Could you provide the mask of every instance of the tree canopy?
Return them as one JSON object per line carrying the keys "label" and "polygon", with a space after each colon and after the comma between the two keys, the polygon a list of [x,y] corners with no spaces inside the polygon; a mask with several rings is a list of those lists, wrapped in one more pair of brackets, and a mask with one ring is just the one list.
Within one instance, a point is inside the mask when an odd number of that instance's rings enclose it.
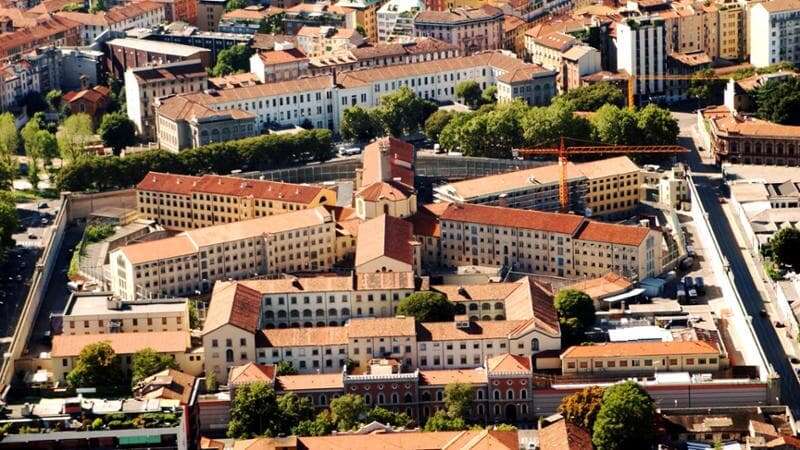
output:
{"label": "tree canopy", "polygon": [[455,113],[445,110],[438,110],[430,115],[424,123],[424,132],[427,137],[434,142],[438,141],[440,133],[455,115]]}
{"label": "tree canopy", "polygon": [[342,138],[346,140],[353,140],[361,142],[367,142],[383,134],[383,127],[375,113],[360,106],[353,106],[344,110],[340,127],[340,133]]}
{"label": "tree canopy", "polygon": [[367,406],[362,396],[351,394],[346,394],[332,400],[330,403],[331,418],[337,429],[341,431],[346,431],[354,428],[359,424],[362,417],[366,416],[367,410]]}
{"label": "tree canopy", "polygon": [[281,415],[274,389],[266,383],[259,381],[238,385],[235,390],[235,394],[231,404],[227,433],[229,437],[241,439],[264,435],[276,437],[280,429]]}
{"label": "tree canopy", "polygon": [[606,388],[602,404],[594,423],[592,440],[597,450],[609,450],[640,449],[650,448],[654,438],[655,407],[652,399],[636,382],[627,381]]}
{"label": "tree canopy", "polygon": [[579,343],[583,338],[585,331],[594,324],[595,318],[595,311],[593,300],[584,292],[574,289],[563,289],[558,292],[554,298],[554,306],[559,316],[560,323],[562,328],[562,335],[566,343],[570,345]]}
{"label": "tree canopy", "polygon": [[553,103],[566,103],[572,110],[579,111],[595,111],[607,104],[623,107],[626,102],[625,96],[620,88],[610,83],[605,82],[601,82],[570,89],[564,93],[554,98]]}
{"label": "tree canopy", "polygon": [[425,432],[448,431],[456,431],[465,430],[467,427],[466,423],[463,419],[458,417],[454,418],[450,416],[443,410],[439,410],[427,420],[423,429]]}
{"label": "tree canopy", "polygon": [[177,369],[178,365],[174,358],[168,355],[159,353],[151,348],[145,348],[135,352],[131,359],[132,383],[134,385],[143,379],[161,371],[168,369]]}
{"label": "tree canopy", "polygon": [[445,386],[444,398],[444,402],[447,413],[451,418],[460,418],[465,420],[469,417],[469,413],[475,396],[475,390],[471,385],[463,383],[450,383]]}
{"label": "tree canopy", "polygon": [[[86,157],[85,149],[86,145],[90,142],[93,136],[93,126],[91,117],[87,114],[83,113],[79,113],[67,117],[59,129],[56,135],[61,156],[64,162],[68,165],[73,164]],[[108,177],[107,173],[102,176]]]}
{"label": "tree canopy", "polygon": [[0,157],[8,161],[15,155],[19,144],[19,134],[17,130],[13,114],[7,112],[0,115]]}
{"label": "tree canopy", "polygon": [[420,98],[406,85],[397,90],[380,98],[379,106],[375,110],[376,115],[383,127],[386,134],[397,137],[417,132],[431,114],[437,110],[437,105],[430,101]]}
{"label": "tree canopy", "polygon": [[790,227],[788,228],[782,228],[775,233],[769,241],[769,247],[772,259],[779,265],[791,267],[795,271],[800,270],[800,230]]}
{"label": "tree canopy", "polygon": [[125,112],[117,112],[104,114],[99,127],[98,132],[104,144],[113,149],[114,154],[118,155],[125,147],[136,143],[136,129],[134,123],[128,117]]}
{"label": "tree canopy", "polygon": [[604,388],[597,386],[589,386],[579,391],[567,396],[563,397],[559,406],[558,411],[563,415],[566,420],[587,430],[592,430],[598,413],[602,405],[603,396],[605,391]]}
{"label": "tree canopy", "polygon": [[455,96],[463,100],[465,104],[471,107],[475,107],[480,104],[482,96],[482,91],[479,84],[473,80],[465,80],[456,84],[454,90]]}
{"label": "tree canopy", "polygon": [[[16,232],[19,222],[16,206],[10,192],[0,190],[0,263],[4,260],[8,250],[16,244],[13,238],[13,233]],[[8,167],[6,163],[0,160],[0,185],[1,187],[5,176],[3,168]],[[13,175],[8,176],[13,178]]]}
{"label": "tree canopy", "polygon": [[451,321],[455,314],[455,305],[438,292],[420,291],[412,294],[401,300],[397,308],[397,314],[405,315],[415,317],[417,321],[424,322],[432,322]]}
{"label": "tree canopy", "polygon": [[248,3],[244,0],[228,0],[225,6],[225,9],[227,12],[232,11],[238,9],[242,9],[248,6]]}
{"label": "tree canopy", "polygon": [[800,125],[800,79],[792,76],[787,79],[781,80],[770,80],[755,89],[753,95],[757,106],[756,113],[759,118],[781,124],[794,125]]}
{"label": "tree canopy", "polygon": [[67,375],[67,381],[71,387],[75,388],[84,387],[94,387],[115,386],[120,385],[123,377],[119,358],[116,354],[108,341],[103,341],[90,344],[83,348],[75,362],[73,369]]}
{"label": "tree canopy", "polygon": [[[215,65],[210,72],[212,76],[217,77],[245,71],[249,70],[249,60],[253,52],[252,47],[238,44],[222,50],[217,54],[217,60]],[[229,3],[236,2],[241,0],[229,0]]]}
{"label": "tree canopy", "polygon": [[295,375],[299,372],[297,370],[290,361],[280,360],[276,365],[276,374],[280,376],[281,375]]}

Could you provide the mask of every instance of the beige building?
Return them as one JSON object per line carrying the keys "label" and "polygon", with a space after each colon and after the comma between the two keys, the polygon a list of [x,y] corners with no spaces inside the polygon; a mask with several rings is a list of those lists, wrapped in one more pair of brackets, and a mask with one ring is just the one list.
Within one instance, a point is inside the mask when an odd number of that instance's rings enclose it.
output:
{"label": "beige building", "polygon": [[696,373],[701,372],[715,372],[724,367],[725,356],[715,344],[704,341],[670,341],[666,342],[642,342],[604,343],[571,347],[561,354],[562,370],[563,374],[600,374],[633,372],[648,373],[671,371]]}
{"label": "beige building", "polygon": [[330,269],[334,262],[335,225],[331,214],[323,207],[309,209],[192,230],[168,238],[129,245],[114,250],[110,255],[110,282],[112,291],[123,299],[132,300],[159,294],[182,295],[207,291],[215,281],[229,278],[240,279],[266,274],[324,271]]}
{"label": "beige building", "polygon": [[363,27],[365,33],[364,38],[371,43],[378,43],[377,11],[385,4],[386,0],[339,0],[335,6],[346,15],[355,17],[355,24]]}
{"label": "beige building", "polygon": [[536,304],[545,304],[552,300],[553,292],[548,288],[536,282],[531,282],[528,278],[524,278],[521,282],[454,285],[435,285],[430,287],[431,291],[440,293],[456,305],[457,313],[461,315],[466,315],[470,321],[511,320],[525,320],[533,315],[529,305]]}
{"label": "beige building", "polygon": [[661,273],[662,236],[659,231],[640,226],[618,225],[592,221],[577,215],[552,213],[468,204],[452,204],[440,215],[441,233],[441,265],[451,267],[470,265],[500,266],[530,273],[572,278],[603,276],[611,270],[629,278],[641,279]]}
{"label": "beige building", "polygon": [[74,367],[81,350],[88,345],[100,342],[108,342],[120,358],[121,368],[130,375],[132,356],[138,351],[148,348],[152,349],[161,354],[169,355],[175,359],[181,371],[194,376],[200,375],[203,371],[203,348],[192,349],[190,331],[164,332],[121,333],[101,334],[71,335],[62,334],[54,336],[50,356],[51,368],[54,380],[62,383],[66,382],[66,376]]}
{"label": "beige building", "polygon": [[587,177],[588,185],[586,200],[586,206],[593,216],[618,216],[629,213],[639,204],[639,191],[642,180],[641,169],[626,156],[621,156],[577,165],[579,169]]}
{"label": "beige building", "polygon": [[250,72],[255,75],[260,82],[265,83],[290,80],[298,78],[309,73],[309,64],[310,60],[307,55],[300,50],[294,47],[293,43],[276,43],[274,50],[257,52],[250,57]]}
{"label": "beige building", "polygon": [[359,34],[355,29],[341,28],[326,26],[319,27],[305,26],[298,31],[296,38],[298,49],[308,57],[312,58],[349,50],[360,46],[365,43],[364,37]]}
{"label": "beige building", "polygon": [[525,43],[526,55],[530,58],[532,62],[552,70],[560,70],[564,54],[573,46],[578,43],[578,40],[572,36],[565,33],[559,32],[547,34],[538,34],[536,29],[531,29],[525,36]]}
{"label": "beige building", "polygon": [[257,134],[255,127],[255,116],[251,113],[238,109],[219,111],[214,110],[204,105],[189,101],[184,97],[177,96],[156,100],[156,137],[160,147],[170,152],[177,153],[184,149],[204,146],[212,143],[243,139]]}
{"label": "beige building", "polygon": [[184,230],[210,226],[313,208],[322,205],[336,205],[336,192],[330,189],[314,186],[213,175],[195,176],[149,172],[136,187],[137,195],[137,209],[142,218],[153,220],[169,230]]}
{"label": "beige building", "polygon": [[364,222],[359,226],[356,246],[355,269],[356,273],[414,272],[420,270],[420,254],[419,243],[413,239],[413,226],[408,222],[385,214]]}
{"label": "beige building", "polygon": [[486,50],[502,49],[504,36],[503,29],[504,20],[502,10],[488,4],[474,8],[458,8],[440,11],[430,10],[419,12],[414,19],[414,35],[418,37],[429,37],[441,40],[459,47],[462,53],[466,55]]}
{"label": "beige building", "polygon": [[738,0],[719,0],[715,5],[718,16],[718,28],[719,58],[726,59],[732,61],[741,61],[746,59],[748,55],[747,46],[747,8]]}
{"label": "beige building", "polygon": [[109,292],[78,292],[71,295],[66,305],[62,319],[62,334],[69,335],[104,334],[113,333],[177,332],[190,330],[188,299],[159,299],[135,302],[124,302]]}
{"label": "beige building", "polygon": [[356,179],[355,183],[356,191],[354,201],[357,215],[361,220],[371,219],[384,214],[399,218],[405,218],[413,215],[417,209],[417,197],[414,185],[415,150],[412,145],[396,138],[389,137],[379,139],[365,147],[362,158],[362,168],[356,172]]}

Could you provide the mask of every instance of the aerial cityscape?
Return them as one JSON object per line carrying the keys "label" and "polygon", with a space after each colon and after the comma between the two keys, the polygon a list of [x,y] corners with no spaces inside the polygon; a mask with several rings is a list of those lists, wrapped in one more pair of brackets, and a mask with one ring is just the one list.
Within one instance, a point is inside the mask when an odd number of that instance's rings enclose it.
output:
{"label": "aerial cityscape", "polygon": [[0,449],[323,450],[800,450],[800,0],[0,0]]}

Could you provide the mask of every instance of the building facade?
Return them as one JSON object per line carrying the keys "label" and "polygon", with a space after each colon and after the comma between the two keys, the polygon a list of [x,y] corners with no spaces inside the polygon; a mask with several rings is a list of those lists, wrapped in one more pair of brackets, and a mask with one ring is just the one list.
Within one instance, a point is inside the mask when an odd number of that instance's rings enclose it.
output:
{"label": "building facade", "polygon": [[749,31],[750,63],[756,67],[763,67],[780,62],[786,61],[795,64],[800,63],[800,48],[795,44],[800,37],[800,1],[792,0],[781,0],[770,2],[758,3],[750,7],[750,26]]}
{"label": "building facade", "polygon": [[443,11],[423,11],[417,14],[414,20],[414,35],[418,37],[431,37],[458,46],[462,53],[466,55],[486,50],[494,50],[502,48],[503,40],[503,26],[504,22],[502,10],[493,6],[486,5],[476,8],[460,8]]}
{"label": "building facade", "polygon": [[666,50],[666,29],[663,19],[642,17],[628,19],[618,24],[617,29],[617,70],[623,70],[639,79],[635,80],[634,93],[637,99],[655,100],[664,95],[666,81],[662,78],[666,72],[667,55]]}

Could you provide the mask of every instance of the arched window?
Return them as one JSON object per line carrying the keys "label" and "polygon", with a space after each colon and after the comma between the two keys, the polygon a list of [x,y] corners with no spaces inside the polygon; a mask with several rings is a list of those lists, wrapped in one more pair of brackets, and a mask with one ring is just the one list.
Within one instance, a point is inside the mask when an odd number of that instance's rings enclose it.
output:
{"label": "arched window", "polygon": [[478,405],[477,408],[477,413],[479,417],[484,415],[484,409],[483,405]]}
{"label": "arched window", "polygon": [[324,316],[325,313],[323,309],[317,309],[315,312],[316,315],[319,316]]}
{"label": "arched window", "polygon": [[479,400],[483,400],[483,391],[481,390],[477,390],[477,399]]}
{"label": "arched window", "polygon": [[385,402],[385,397],[383,393],[379,393],[377,397],[377,404],[384,404]]}
{"label": "arched window", "polygon": [[327,399],[325,394],[321,394],[318,399],[320,405],[326,405],[327,403]]}
{"label": "arched window", "polygon": [[514,391],[510,389],[507,392],[507,396],[505,397],[509,400],[513,400],[514,398]]}
{"label": "arched window", "polygon": [[431,401],[431,395],[429,391],[425,391],[422,395],[422,401],[427,402]]}
{"label": "arched window", "polygon": [[406,393],[404,397],[404,403],[412,403],[413,401],[413,397],[410,393]]}
{"label": "arched window", "polygon": [[328,312],[330,317],[331,316],[333,317],[337,316],[337,310],[334,308],[330,308]]}
{"label": "arched window", "polygon": [[498,302],[494,304],[496,310],[497,309],[503,309],[504,307],[503,303],[499,302]]}
{"label": "arched window", "polygon": [[299,317],[299,312],[297,310],[293,310],[291,311],[290,312],[290,317],[295,318]]}
{"label": "arched window", "polygon": [[312,311],[308,309],[304,309],[306,310],[303,310],[303,317],[311,317],[312,315]]}
{"label": "arched window", "polygon": [[538,338],[533,338],[531,342],[531,350],[534,351],[538,351],[540,350],[540,346]]}
{"label": "arched window", "polygon": [[521,410],[523,415],[527,415],[528,413],[528,408],[526,404],[524,404],[521,406]]}
{"label": "arched window", "polygon": [[371,397],[369,393],[368,393],[364,395],[364,400],[367,405],[371,405],[372,401]]}
{"label": "arched window", "polygon": [[437,390],[436,395],[437,401],[442,401],[443,399],[443,391],[441,390]]}
{"label": "arched window", "polygon": [[342,311],[342,316],[344,317],[348,317],[350,314],[350,312],[348,308],[343,308]]}
{"label": "arched window", "polygon": [[383,207],[383,213],[387,215],[389,215],[389,206],[388,204],[384,204]]}
{"label": "arched window", "polygon": [[495,390],[494,393],[494,399],[496,400],[500,400],[501,398],[501,394],[499,390]]}
{"label": "arched window", "polygon": [[528,390],[524,389],[520,392],[520,398],[523,399],[527,399],[527,391]]}
{"label": "arched window", "polygon": [[491,304],[487,302],[485,302],[481,304],[481,309],[484,310],[490,310],[491,308]]}
{"label": "arched window", "polygon": [[477,311],[479,308],[477,303],[470,303],[469,306],[469,310],[472,311]]}
{"label": "arched window", "polygon": [[500,416],[501,412],[500,412],[501,410],[499,405],[495,405],[494,408],[494,412],[495,416]]}
{"label": "arched window", "polygon": [[233,362],[234,360],[234,354],[232,349],[227,349],[226,352],[226,362]]}

